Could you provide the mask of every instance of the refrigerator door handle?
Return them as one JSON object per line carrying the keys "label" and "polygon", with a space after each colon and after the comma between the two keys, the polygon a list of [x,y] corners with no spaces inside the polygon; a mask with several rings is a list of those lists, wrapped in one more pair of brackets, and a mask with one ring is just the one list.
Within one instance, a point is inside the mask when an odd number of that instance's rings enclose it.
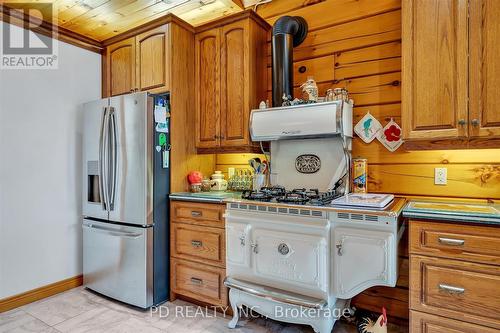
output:
{"label": "refrigerator door handle", "polygon": [[90,224],[84,224],[83,227],[84,228],[96,231],[96,232],[103,233],[109,235],[118,237],[137,238],[141,237],[142,235],[141,233],[137,233],[125,232],[109,228],[107,228]]}
{"label": "refrigerator door handle", "polygon": [[110,199],[109,206],[110,210],[113,211],[114,207],[116,187],[117,167],[117,137],[116,120],[115,111],[114,107],[109,107],[110,112],[109,112],[111,123],[111,127],[112,134],[111,132],[110,147],[110,157],[111,161],[110,165],[111,181],[111,191],[109,199]]}
{"label": "refrigerator door handle", "polygon": [[100,136],[99,141],[99,190],[101,198],[102,205],[104,210],[108,211],[108,202],[107,198],[108,194],[107,178],[106,165],[106,158],[105,143],[107,140],[108,114],[108,107],[104,107],[104,110],[101,122]]}

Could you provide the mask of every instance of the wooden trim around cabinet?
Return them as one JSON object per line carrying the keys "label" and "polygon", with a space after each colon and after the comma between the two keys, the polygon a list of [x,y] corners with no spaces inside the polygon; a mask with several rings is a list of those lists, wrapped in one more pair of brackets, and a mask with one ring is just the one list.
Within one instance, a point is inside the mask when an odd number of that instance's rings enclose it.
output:
{"label": "wooden trim around cabinet", "polygon": [[184,21],[176,16],[172,14],[167,14],[167,15],[152,21],[126,31],[121,34],[112,37],[101,42],[103,46],[108,46],[110,45],[128,38],[134,37],[142,33],[147,32],[153,29],[169,23],[175,23],[178,25],[191,32],[194,32],[194,28],[188,23]]}
{"label": "wooden trim around cabinet", "polygon": [[[96,53],[102,53],[103,47],[102,43],[98,41],[58,26],[44,20],[40,25],[39,20],[29,15],[16,10],[12,10],[10,7],[0,4],[0,16],[1,20],[7,23],[13,24],[23,28],[25,27],[26,23],[32,23],[34,27],[29,29],[35,33],[54,38],[58,40]],[[53,34],[54,30],[56,34]]]}
{"label": "wooden trim around cabinet", "polygon": [[405,141],[403,147],[406,150],[440,150],[463,149],[483,149],[500,148],[500,138],[476,138],[462,139],[458,138],[456,139],[446,139],[424,140],[415,140]]}
{"label": "wooden trim around cabinet", "polygon": [[82,274],[77,276],[60,281],[44,286],[16,295],[0,300],[0,313],[19,307],[23,305],[31,303],[51,296],[77,287],[83,285],[83,278]]}
{"label": "wooden trim around cabinet", "polygon": [[269,30],[271,27],[271,25],[251,9],[249,9],[238,13],[224,17],[215,19],[204,24],[199,26],[195,27],[195,33],[199,33],[204,31],[213,29],[244,19],[249,18],[253,20],[260,25],[265,29]]}

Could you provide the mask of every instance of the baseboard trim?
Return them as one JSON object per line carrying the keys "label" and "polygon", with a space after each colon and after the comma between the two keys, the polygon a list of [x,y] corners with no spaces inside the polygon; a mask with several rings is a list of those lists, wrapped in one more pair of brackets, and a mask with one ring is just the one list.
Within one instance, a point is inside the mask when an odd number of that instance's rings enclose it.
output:
{"label": "baseboard trim", "polygon": [[77,276],[60,281],[13,296],[4,299],[0,299],[0,313],[34,302],[65,291],[75,288],[83,284],[83,278],[82,274]]}

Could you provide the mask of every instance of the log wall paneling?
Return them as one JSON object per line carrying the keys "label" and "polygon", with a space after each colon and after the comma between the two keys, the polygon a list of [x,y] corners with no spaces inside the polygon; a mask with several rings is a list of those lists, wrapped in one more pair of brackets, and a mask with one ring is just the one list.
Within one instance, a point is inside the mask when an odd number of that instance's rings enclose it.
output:
{"label": "log wall paneling", "polygon": [[[324,95],[327,89],[337,87],[347,87],[355,103],[353,123],[357,123],[368,110],[384,125],[392,118],[400,124],[401,116],[401,60],[401,0],[325,0],[321,1],[287,0],[274,0],[258,7],[257,13],[272,24],[282,15],[296,15],[304,17],[308,22],[310,30],[306,40],[294,50],[294,76],[295,95],[300,96],[299,87],[307,76],[312,76],[317,80],[320,94]],[[396,193],[409,197],[425,198],[431,196],[451,197],[467,201],[498,201],[500,197],[500,149],[470,150],[456,150],[405,151],[402,147],[392,154],[376,140],[368,145],[356,137],[353,143],[353,155],[368,158],[369,182],[369,191]],[[408,318],[408,256],[403,251],[397,288],[371,288],[354,299],[354,306],[380,312],[381,306],[385,305],[392,317]],[[449,177],[447,186],[435,186],[433,180],[435,167],[447,167]],[[218,154],[216,162],[218,168],[225,169],[234,162]],[[267,63],[270,71],[271,61],[271,50],[269,42]],[[306,66],[306,72],[301,75],[297,74],[299,66]],[[271,89],[270,83],[268,89],[269,97]]]}

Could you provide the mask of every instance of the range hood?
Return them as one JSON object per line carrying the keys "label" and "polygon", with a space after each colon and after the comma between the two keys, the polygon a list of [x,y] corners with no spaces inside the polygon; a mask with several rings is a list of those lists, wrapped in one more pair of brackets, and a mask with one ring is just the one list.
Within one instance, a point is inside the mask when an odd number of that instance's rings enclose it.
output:
{"label": "range hood", "polygon": [[320,138],[341,135],[348,137],[352,137],[352,104],[341,101],[335,101],[320,103],[252,110],[250,118],[250,129],[252,141],[271,141],[287,139],[314,138]]}

